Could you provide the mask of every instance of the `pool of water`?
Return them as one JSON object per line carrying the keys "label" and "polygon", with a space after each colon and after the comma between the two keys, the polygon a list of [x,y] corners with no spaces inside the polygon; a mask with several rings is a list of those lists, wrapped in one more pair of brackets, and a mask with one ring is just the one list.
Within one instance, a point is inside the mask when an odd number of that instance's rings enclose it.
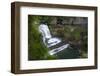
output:
{"label": "pool of water", "polygon": [[54,55],[56,55],[58,59],[71,59],[80,58],[80,54],[78,50],[76,49],[71,48],[68,48],[64,49],[64,50],[59,52]]}

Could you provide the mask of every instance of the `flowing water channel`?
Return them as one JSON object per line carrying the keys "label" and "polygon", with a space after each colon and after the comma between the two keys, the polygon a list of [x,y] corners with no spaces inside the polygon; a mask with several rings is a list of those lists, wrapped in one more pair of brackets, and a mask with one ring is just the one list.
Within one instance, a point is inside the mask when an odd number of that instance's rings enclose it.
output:
{"label": "flowing water channel", "polygon": [[[69,58],[78,58],[79,56],[79,51],[75,49],[71,48],[69,48],[70,44],[66,43],[67,44],[64,44],[56,48],[54,48],[48,51],[50,55],[56,55],[60,60],[60,58],[62,59],[66,58],[64,59]],[[57,37],[52,37],[52,36],[48,27],[46,24],[41,24],[39,27],[39,31],[40,31],[43,37],[43,43],[49,48],[53,47],[51,46],[57,46],[55,45],[61,44],[62,40]]]}

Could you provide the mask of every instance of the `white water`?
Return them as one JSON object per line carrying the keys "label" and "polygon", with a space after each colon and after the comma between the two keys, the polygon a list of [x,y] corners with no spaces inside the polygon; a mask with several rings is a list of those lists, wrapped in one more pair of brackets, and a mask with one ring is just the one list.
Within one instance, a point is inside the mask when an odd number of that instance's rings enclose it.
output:
{"label": "white water", "polygon": [[[52,37],[49,29],[47,25],[43,24],[42,23],[39,27],[39,31],[40,31],[43,37],[43,41],[46,46],[49,47],[54,46],[60,43],[61,41],[62,40],[56,37]],[[49,51],[49,54],[52,55],[53,55],[69,47],[69,44],[64,44],[66,45],[63,45],[59,47]],[[46,41],[47,39],[47,43]]]}
{"label": "white water", "polygon": [[53,55],[69,47],[69,44],[66,44],[58,48],[56,48],[52,50],[50,50],[49,54],[52,55]]}
{"label": "white water", "polygon": [[[61,40],[60,39],[56,37],[52,37],[49,29],[47,25],[43,24],[42,23],[39,27],[39,31],[42,33],[43,39],[44,44],[48,47],[49,47],[53,46],[61,42]],[[46,40],[46,39],[48,39],[47,43]]]}

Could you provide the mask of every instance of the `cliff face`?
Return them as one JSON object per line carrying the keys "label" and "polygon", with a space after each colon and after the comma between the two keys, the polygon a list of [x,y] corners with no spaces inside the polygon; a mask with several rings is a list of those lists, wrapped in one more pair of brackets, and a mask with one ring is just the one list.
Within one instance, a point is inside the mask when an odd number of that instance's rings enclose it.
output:
{"label": "cliff face", "polygon": [[52,17],[52,20],[47,24],[54,24],[67,25],[82,25],[87,26],[88,20],[88,18],[86,17]]}

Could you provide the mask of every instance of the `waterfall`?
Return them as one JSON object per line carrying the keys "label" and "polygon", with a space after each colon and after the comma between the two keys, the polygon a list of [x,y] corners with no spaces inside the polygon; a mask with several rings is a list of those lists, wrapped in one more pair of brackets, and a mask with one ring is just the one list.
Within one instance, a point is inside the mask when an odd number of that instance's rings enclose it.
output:
{"label": "waterfall", "polygon": [[[39,29],[40,33],[41,33],[43,38],[41,39],[43,39],[43,43],[49,48],[53,46],[57,46],[56,45],[61,43],[62,42],[60,38],[54,37],[53,38],[50,32],[49,27],[45,24],[40,24]],[[69,47],[69,44],[64,44],[66,45],[63,45],[57,48],[55,48],[49,51],[49,54],[52,55],[53,55],[59,52],[64,50],[65,49]]]}
{"label": "waterfall", "polygon": [[69,44],[66,44],[62,46],[49,51],[49,54],[52,55],[53,55],[59,52],[64,50],[65,49],[69,47]]}

